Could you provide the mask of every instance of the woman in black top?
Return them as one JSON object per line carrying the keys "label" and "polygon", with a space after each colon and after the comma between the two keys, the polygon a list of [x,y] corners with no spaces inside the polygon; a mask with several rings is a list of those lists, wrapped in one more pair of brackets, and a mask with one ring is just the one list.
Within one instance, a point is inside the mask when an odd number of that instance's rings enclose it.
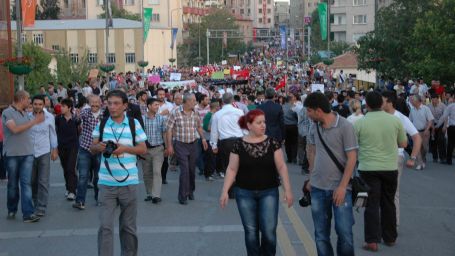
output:
{"label": "woman in black top", "polygon": [[[228,191],[235,179],[236,185],[235,192],[237,204],[244,229],[247,252],[249,256],[262,255],[275,255],[276,251],[276,230],[278,217],[279,199],[278,187],[280,184],[280,176],[284,187],[285,195],[284,199],[287,203],[288,207],[292,207],[293,197],[289,181],[288,173],[281,148],[281,143],[274,139],[265,135],[265,117],[263,111],[257,109],[249,112],[239,120],[239,124],[242,129],[247,129],[249,134],[235,142],[230,157],[225,180],[220,200],[220,204],[223,209],[228,203]],[[261,242],[259,239],[259,231],[261,234]]]}

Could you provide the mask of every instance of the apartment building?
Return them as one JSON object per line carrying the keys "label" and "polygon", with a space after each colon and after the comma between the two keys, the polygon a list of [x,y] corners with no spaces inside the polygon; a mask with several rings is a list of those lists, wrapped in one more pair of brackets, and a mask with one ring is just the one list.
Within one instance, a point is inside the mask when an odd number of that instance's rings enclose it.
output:
{"label": "apartment building", "polygon": [[304,24],[305,10],[305,1],[299,0],[290,0],[289,20],[289,24],[291,28],[302,28]]}
{"label": "apartment building", "polygon": [[331,18],[331,24],[330,28],[332,37],[335,41],[344,41],[348,43],[356,43],[358,39],[374,29],[375,17],[377,10],[390,4],[394,0],[334,0],[330,8]]}
{"label": "apartment building", "polygon": [[251,19],[253,22],[253,28],[263,28],[270,29],[274,28],[275,24],[274,7],[274,0],[225,0],[225,5],[228,10],[230,10],[233,15],[239,15],[245,18]]}
{"label": "apartment building", "polygon": [[275,17],[274,22],[275,20],[275,28],[278,28],[280,24],[284,24],[288,25],[290,22],[290,7],[289,2],[285,2],[279,1],[281,2],[275,2],[275,9],[274,13]]}
{"label": "apartment building", "polygon": [[[317,8],[317,7],[320,2],[325,2],[327,1],[319,0],[303,0],[303,4],[304,16],[309,16],[311,17],[313,12],[318,9]],[[335,1],[337,0],[333,0],[331,1]]]}

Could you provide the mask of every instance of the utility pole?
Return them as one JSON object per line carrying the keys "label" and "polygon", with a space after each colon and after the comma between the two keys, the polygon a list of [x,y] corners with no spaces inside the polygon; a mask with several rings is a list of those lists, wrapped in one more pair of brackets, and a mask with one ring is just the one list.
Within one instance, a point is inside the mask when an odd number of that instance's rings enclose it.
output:
{"label": "utility pole", "polygon": [[[22,21],[21,2],[20,0],[16,0],[15,6],[16,10],[16,20],[17,40],[17,57],[19,60],[23,57],[22,46]],[[24,90],[24,75],[20,75],[19,77],[18,75],[18,86],[19,90]]]}
{"label": "utility pole", "polygon": [[[330,51],[330,10],[331,0],[328,0],[327,3],[327,51]],[[329,56],[330,58],[330,55],[328,52]]]}
{"label": "utility pole", "polygon": [[[145,41],[146,39],[144,35],[145,35],[145,29],[144,10],[145,10],[144,5],[144,0],[141,0],[141,11],[142,29],[142,44],[142,60],[145,61]],[[145,67],[143,67],[143,74],[145,70]]]}
{"label": "utility pole", "polygon": [[109,44],[109,15],[110,17],[109,2],[111,0],[104,0],[105,12],[106,27],[105,36],[105,58],[106,64],[110,62],[108,62]]}
{"label": "utility pole", "polygon": [[308,26],[308,34],[307,38],[308,42],[308,57],[311,57],[311,26]]}
{"label": "utility pole", "polygon": [[207,64],[208,66],[210,62],[209,59],[209,41],[210,33],[208,28],[207,27],[206,36],[207,44],[206,48],[207,50]]}
{"label": "utility pole", "polygon": [[201,44],[200,29],[200,22],[202,21],[199,21],[198,26],[198,65],[201,66]]}

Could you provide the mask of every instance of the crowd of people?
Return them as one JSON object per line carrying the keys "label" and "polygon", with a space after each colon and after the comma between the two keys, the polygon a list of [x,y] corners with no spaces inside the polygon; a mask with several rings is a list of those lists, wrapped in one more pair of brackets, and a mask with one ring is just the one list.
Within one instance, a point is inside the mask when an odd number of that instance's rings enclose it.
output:
{"label": "crowd of people", "polygon": [[[334,255],[330,239],[331,219],[333,215],[338,239],[336,249],[338,255],[354,255],[352,227],[354,222],[350,179],[357,171],[370,187],[365,213],[365,250],[377,251],[379,242],[392,247],[396,243],[399,220],[399,182],[404,165],[419,171],[426,169],[427,151],[432,154],[434,162],[451,165],[455,138],[455,107],[453,95],[435,80],[429,88],[422,80],[382,84],[373,89],[356,88],[343,72],[335,75],[316,67],[294,64],[292,70],[266,62],[262,54],[254,51],[247,58],[265,63],[241,66],[249,75],[238,80],[228,75],[221,81],[211,79],[210,74],[228,68],[224,66],[209,66],[196,70],[186,68],[154,67],[145,73],[129,72],[94,78],[81,84],[78,80],[66,86],[61,83],[41,87],[39,93],[34,96],[25,91],[16,91],[12,105],[2,111],[0,139],[3,152],[0,165],[0,179],[7,180],[7,219],[15,220],[20,199],[24,223],[35,222],[46,215],[49,195],[50,161],[60,159],[66,190],[65,196],[75,209],[85,210],[88,187],[94,189],[94,198],[101,212],[98,240],[99,255],[113,255],[114,211],[120,205],[120,233],[123,254],[136,256],[138,244],[136,232],[137,186],[143,178],[146,193],[143,199],[157,205],[162,202],[161,187],[167,183],[167,172],[179,170],[178,204],[185,205],[195,199],[196,175],[203,175],[207,182],[225,178],[220,198],[220,207],[225,207],[230,198],[235,198],[244,228],[247,255],[275,255],[279,196],[278,187],[283,185],[286,202],[290,208],[294,201],[286,164],[299,165],[306,181],[304,190],[311,192],[311,205],[318,255]],[[149,76],[160,76],[161,81],[169,81],[172,72],[180,72],[182,80],[195,80],[191,85],[169,87],[147,80]],[[324,84],[324,91],[312,91],[312,83]],[[331,161],[333,154],[337,161]]]}

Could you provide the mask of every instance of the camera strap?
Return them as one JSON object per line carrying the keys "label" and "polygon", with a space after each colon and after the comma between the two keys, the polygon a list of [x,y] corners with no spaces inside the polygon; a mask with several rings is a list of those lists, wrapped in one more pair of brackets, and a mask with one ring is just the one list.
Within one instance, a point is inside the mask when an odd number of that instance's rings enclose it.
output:
{"label": "camera strap", "polygon": [[108,162],[106,158],[104,159],[104,163],[109,173],[112,177],[115,180],[119,183],[123,183],[124,182],[128,179],[130,175],[129,172],[124,165],[119,159],[118,156],[116,157],[119,164],[127,173],[127,176],[124,178],[120,180],[116,179],[112,172]]}

